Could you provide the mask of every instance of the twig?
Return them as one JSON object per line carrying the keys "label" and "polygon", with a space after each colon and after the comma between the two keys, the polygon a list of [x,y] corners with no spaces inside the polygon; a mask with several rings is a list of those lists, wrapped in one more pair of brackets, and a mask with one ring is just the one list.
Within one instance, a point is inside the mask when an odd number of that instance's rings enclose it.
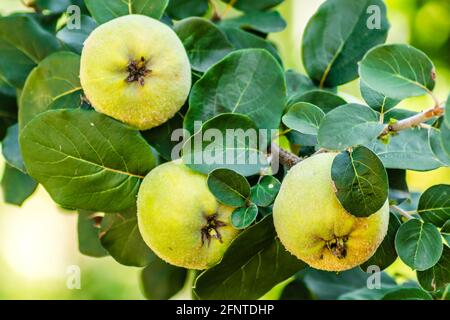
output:
{"label": "twig", "polygon": [[422,123],[427,121],[434,117],[438,117],[444,114],[444,108],[441,104],[437,104],[433,107],[417,114],[408,118],[403,119],[391,124],[386,125],[384,129],[380,135],[382,137],[392,132],[396,132],[410,128],[420,126]]}
{"label": "twig", "polygon": [[271,149],[272,159],[274,158],[278,158],[279,159],[279,163],[288,167],[291,168],[303,160],[303,159],[286,150],[285,150],[277,145],[276,143],[272,143],[271,145]]}
{"label": "twig", "polygon": [[395,205],[391,205],[390,207],[391,211],[392,211],[399,214],[408,219],[408,220],[415,219],[415,217],[414,217],[406,211],[399,207]]}
{"label": "twig", "polygon": [[230,0],[230,1],[227,5],[227,6],[224,10],[221,16],[223,18],[227,15],[229,11],[233,8],[237,1],[238,0]]}

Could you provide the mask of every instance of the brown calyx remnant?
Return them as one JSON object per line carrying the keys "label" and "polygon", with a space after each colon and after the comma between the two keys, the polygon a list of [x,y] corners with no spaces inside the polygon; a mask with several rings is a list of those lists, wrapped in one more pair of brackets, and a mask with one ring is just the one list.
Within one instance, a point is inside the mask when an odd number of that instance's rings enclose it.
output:
{"label": "brown calyx remnant", "polygon": [[227,224],[217,219],[218,215],[216,212],[215,214],[207,216],[205,215],[204,217],[206,221],[206,223],[204,227],[203,226],[200,232],[201,232],[201,236],[202,246],[204,245],[205,241],[208,241],[208,246],[210,245],[212,237],[218,240],[222,243],[222,239],[221,235],[219,231],[220,228],[226,226]]}
{"label": "brown calyx remnant", "polygon": [[343,237],[337,237],[333,239],[326,242],[326,248],[328,248],[332,254],[333,255],[339,259],[342,259],[346,257],[347,253],[346,242],[347,242],[349,237],[345,236]]}
{"label": "brown calyx remnant", "polygon": [[145,83],[145,77],[146,77],[153,71],[147,68],[147,62],[145,58],[141,56],[140,60],[131,60],[127,66],[126,70],[129,73],[125,81],[129,83],[136,82],[138,82],[142,87]]}

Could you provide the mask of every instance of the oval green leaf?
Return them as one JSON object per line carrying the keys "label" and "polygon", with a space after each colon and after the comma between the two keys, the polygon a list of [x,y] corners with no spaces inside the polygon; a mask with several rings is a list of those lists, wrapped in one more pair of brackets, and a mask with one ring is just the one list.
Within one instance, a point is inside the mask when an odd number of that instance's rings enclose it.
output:
{"label": "oval green leaf", "polygon": [[[335,87],[356,79],[358,75],[358,63],[367,51],[373,47],[385,42],[389,27],[386,15],[386,6],[382,0],[330,0],[321,5],[319,9],[309,22],[304,33],[302,46],[303,56],[303,63],[310,77],[321,87]],[[379,25],[368,27],[371,20],[370,8],[376,8],[376,14],[380,21]]]}
{"label": "oval green leaf", "polygon": [[208,0],[170,0],[167,8],[166,13],[172,18],[179,20],[193,16],[203,16],[207,12],[209,7],[208,4]]}
{"label": "oval green leaf", "polygon": [[[256,1],[252,0],[240,0],[235,2],[234,7],[239,10],[242,11],[246,12],[263,11],[270,9],[276,6],[284,1],[285,0],[260,0]],[[227,0],[221,0],[224,2],[228,3],[231,1]]]}
{"label": "oval green leaf", "polygon": [[442,184],[438,184],[440,185],[435,185],[426,190],[421,196],[419,202],[417,211],[425,222],[431,223],[440,228],[450,219],[450,185]]}
{"label": "oval green leaf", "polygon": [[433,224],[427,223],[423,223],[417,219],[412,219],[403,224],[399,229],[395,239],[395,245],[397,253],[403,262],[414,270],[422,271],[430,268],[438,262],[441,256],[443,249],[443,245],[441,236],[437,228]]}
{"label": "oval green leaf", "polygon": [[[437,129],[432,127],[429,131],[429,141],[430,147],[435,157],[441,162],[443,166],[450,166],[450,153],[448,153],[445,149],[444,144],[445,142],[440,130]],[[441,128],[442,128],[446,125],[442,124]]]}
{"label": "oval green leaf", "polygon": [[256,220],[258,213],[258,207],[254,204],[253,203],[248,206],[238,208],[234,210],[231,216],[231,222],[233,226],[237,229],[244,229],[248,227]]}
{"label": "oval green leaf", "polygon": [[2,143],[2,153],[7,163],[13,167],[25,173],[26,173],[26,169],[23,160],[19,144],[19,132],[18,123],[8,128],[7,133]]}
{"label": "oval green leaf", "polygon": [[320,125],[322,121],[325,116],[324,112],[316,106],[312,104],[304,102],[299,102],[290,107],[288,111],[282,118],[282,122],[289,128],[297,131],[304,134],[313,135],[317,135]]}
{"label": "oval green leaf", "polygon": [[445,289],[450,283],[450,247],[444,246],[443,252],[441,257],[437,264],[429,269],[422,271],[417,271],[417,277],[420,284],[425,290],[430,291],[436,291]]}
{"label": "oval green leaf", "polygon": [[89,16],[81,15],[80,20],[80,28],[69,28],[67,25],[59,31],[57,32],[56,37],[60,40],[71,50],[79,54],[81,54],[85,40],[86,40],[91,32],[97,27],[97,23]]}
{"label": "oval green leaf", "polygon": [[25,165],[29,174],[44,186],[55,202],[65,207],[102,212],[119,212],[134,205],[136,201],[136,196],[142,179],[156,164],[150,147],[137,131],[101,114],[92,111],[76,110],[53,110],[41,114],[34,119],[25,127],[20,136],[20,143]]}
{"label": "oval green leaf", "polygon": [[205,74],[194,86],[191,92],[189,103],[190,107],[186,115],[184,123],[185,128],[192,133],[194,132],[194,121],[206,121],[222,113],[240,113],[248,116],[262,129],[275,129],[279,126],[285,103],[286,86],[283,72],[280,66],[273,57],[267,51],[259,49],[247,49],[237,51],[230,54],[224,59],[209,69]]}
{"label": "oval green leaf", "polygon": [[374,110],[366,106],[358,104],[345,104],[333,110],[326,115],[321,123],[318,133],[318,139],[320,147],[333,150],[342,150],[350,147],[369,143],[378,137],[384,129],[384,125],[379,122],[378,115]]}
{"label": "oval green leaf", "polygon": [[390,291],[383,296],[382,300],[433,300],[433,297],[427,292],[421,289],[417,288],[401,288]]}
{"label": "oval green leaf", "polygon": [[361,94],[363,98],[369,106],[377,112],[384,113],[390,110],[400,103],[400,100],[391,99],[376,91],[369,87],[365,82],[361,80],[360,83],[360,88]]}
{"label": "oval green leaf", "polygon": [[336,188],[336,196],[343,207],[351,214],[358,217],[366,217],[378,211],[385,204],[388,197],[388,180],[386,171],[381,161],[372,151],[365,147],[360,146],[350,151],[345,151],[336,156],[332,163],[331,176]]}
{"label": "oval green leaf", "polygon": [[90,211],[80,210],[78,214],[77,230],[78,238],[78,247],[81,254],[93,257],[103,257],[109,255],[105,248],[102,247],[100,240],[100,227],[97,223],[96,218],[101,217]]}
{"label": "oval green leaf", "polygon": [[264,176],[256,185],[251,188],[250,200],[258,206],[266,207],[273,203],[280,189],[281,185],[280,181],[276,178],[272,176]]}
{"label": "oval green leaf", "polygon": [[279,13],[276,11],[265,12],[261,12],[254,11],[245,14],[234,18],[222,20],[220,25],[227,27],[232,27],[241,28],[247,30],[252,30],[263,33],[267,33],[280,32],[286,28],[286,23]]}
{"label": "oval green leaf", "polygon": [[6,203],[15,205],[20,206],[33,194],[37,187],[37,182],[28,175],[17,169],[7,164],[5,166],[1,183],[3,194],[3,198]]}
{"label": "oval green leaf", "polygon": [[391,44],[377,47],[367,53],[367,54],[361,62],[359,71],[362,79],[371,89],[382,94],[387,97],[400,100],[410,97],[423,95],[429,93],[434,89],[435,83],[435,70],[432,62],[423,52],[411,46],[404,44]]}
{"label": "oval green leaf", "polygon": [[292,105],[299,102],[305,102],[310,103],[318,107],[325,113],[327,113],[340,106],[347,104],[347,102],[341,97],[331,92],[323,90],[312,90],[305,93],[300,92],[290,97],[288,102],[288,106]]}
{"label": "oval green leaf", "polygon": [[246,178],[232,170],[226,169],[216,169],[208,175],[207,182],[209,189],[218,200],[222,203],[229,206],[237,207],[245,205],[246,201],[250,194],[250,186]]}

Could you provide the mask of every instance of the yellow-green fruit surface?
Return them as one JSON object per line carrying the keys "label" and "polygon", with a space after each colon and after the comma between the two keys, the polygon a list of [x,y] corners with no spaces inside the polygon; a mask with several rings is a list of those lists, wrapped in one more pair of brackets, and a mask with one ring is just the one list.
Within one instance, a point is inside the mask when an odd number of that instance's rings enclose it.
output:
{"label": "yellow-green fruit surface", "polygon": [[207,187],[206,176],[193,171],[178,161],[163,164],[151,171],[145,178],[140,188],[137,201],[139,230],[148,246],[162,259],[173,265],[191,269],[206,269],[219,262],[230,243],[238,234],[238,230],[231,226],[230,218],[233,208],[219,204]]}
{"label": "yellow-green fruit surface", "polygon": [[313,268],[330,271],[341,271],[350,269],[367,261],[374,253],[386,235],[389,221],[389,208],[388,200],[380,210],[367,217],[359,218],[348,213],[342,206],[335,195],[331,175],[332,162],[336,156],[335,152],[316,155],[301,162],[290,170],[284,180],[274,205],[273,215],[276,231],[285,248],[299,259],[307,263]]}
{"label": "yellow-green fruit surface", "polygon": [[188,96],[191,85],[191,70],[188,57],[182,43],[173,30],[159,21],[149,17],[140,15],[127,15],[110,21],[101,25],[93,31],[85,42],[81,57],[80,79],[83,90],[89,101],[97,111],[105,114],[141,130],[149,129],[160,125],[172,117],[182,107]]}

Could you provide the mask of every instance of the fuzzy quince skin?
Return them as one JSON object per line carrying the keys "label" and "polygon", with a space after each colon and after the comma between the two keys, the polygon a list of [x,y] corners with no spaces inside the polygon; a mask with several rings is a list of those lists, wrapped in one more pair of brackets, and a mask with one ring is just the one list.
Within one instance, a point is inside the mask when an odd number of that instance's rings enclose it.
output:
{"label": "fuzzy quince skin", "polygon": [[219,262],[230,243],[238,235],[238,230],[232,227],[230,219],[233,208],[219,204],[207,187],[206,176],[193,171],[179,161],[164,163],[151,171],[144,180],[139,190],[137,203],[138,213],[138,226],[145,242],[160,258],[173,265],[191,269],[206,269]]}
{"label": "fuzzy quince skin", "polygon": [[188,57],[182,43],[173,30],[159,21],[149,17],[140,15],[127,15],[110,21],[101,25],[91,33],[85,42],[81,57],[80,78],[82,87],[87,98],[96,110],[141,130],[145,130],[161,125],[173,116],[182,107],[188,96],[191,85],[191,70]]}
{"label": "fuzzy quince skin", "polygon": [[387,233],[389,218],[389,206],[387,201],[380,210],[367,217],[359,218],[348,213],[342,206],[334,193],[331,175],[331,165],[337,153],[318,154],[303,161],[292,168],[288,173],[283,182],[279,193],[274,204],[273,215],[276,231],[285,248],[299,259],[307,263],[313,268],[330,271],[341,271],[350,269],[364,263],[373,255]]}

